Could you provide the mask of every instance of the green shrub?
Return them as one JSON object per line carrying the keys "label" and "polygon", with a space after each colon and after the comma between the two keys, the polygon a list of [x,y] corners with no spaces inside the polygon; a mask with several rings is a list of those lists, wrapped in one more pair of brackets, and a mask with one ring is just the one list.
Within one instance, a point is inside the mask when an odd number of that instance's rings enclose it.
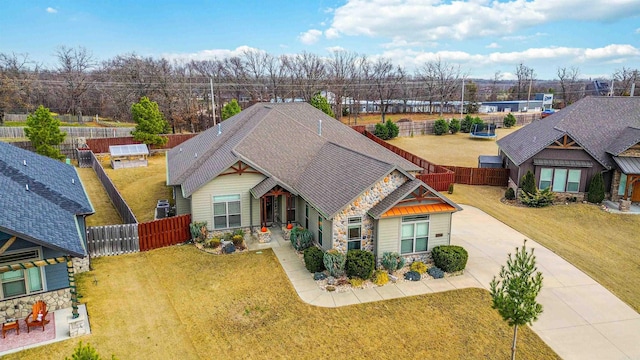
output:
{"label": "green shrub", "polygon": [[346,256],[336,249],[332,249],[324,253],[323,258],[323,263],[325,267],[328,271],[331,276],[338,277],[344,275],[344,271],[346,260]]}
{"label": "green shrub", "polygon": [[522,177],[520,186],[523,191],[529,194],[533,194],[537,192],[537,187],[536,187],[534,174],[529,170],[526,174]]}
{"label": "green shrub", "polygon": [[292,230],[290,234],[290,241],[293,247],[297,251],[303,251],[313,245],[313,234],[307,229],[297,227]]}
{"label": "green shrub", "polygon": [[347,252],[346,263],[345,267],[347,276],[351,278],[356,277],[363,279],[369,279],[374,271],[375,266],[375,262],[374,258],[373,253],[365,250],[351,250]]}
{"label": "green shrub", "polygon": [[603,201],[605,197],[605,189],[602,174],[598,172],[593,177],[588,188],[587,201],[593,203],[599,203]]}
{"label": "green shrub", "polygon": [[551,188],[546,188],[546,189],[534,192],[533,195],[523,191],[520,195],[520,201],[527,206],[536,208],[545,207],[552,204],[554,199],[554,194],[551,190]]}
{"label": "green shrub", "polygon": [[435,279],[439,279],[443,278],[445,274],[444,273],[441,269],[436,266],[433,266],[427,270],[427,273]]}
{"label": "green shrub", "polygon": [[454,183],[450,183],[448,187],[448,194],[453,194],[454,190]]}
{"label": "green shrub", "polygon": [[207,223],[206,221],[202,222],[194,222],[189,225],[192,239],[197,242],[203,242],[207,237],[208,232],[207,231],[206,227]]}
{"label": "green shrub", "polygon": [[388,273],[386,271],[382,270],[376,270],[372,276],[372,280],[375,285],[380,286],[387,284],[389,281]]}
{"label": "green shrub", "polygon": [[468,259],[468,253],[463,247],[454,245],[441,245],[433,248],[432,255],[435,266],[447,272],[454,272],[464,270]]}
{"label": "green shrub", "polygon": [[451,119],[449,123],[449,130],[451,134],[455,134],[459,132],[461,128],[461,124],[459,120],[457,119]]}
{"label": "green shrub", "polygon": [[386,124],[381,123],[377,123],[375,126],[374,133],[377,137],[384,140],[388,140],[389,138],[389,130],[386,126]]}
{"label": "green shrub", "polygon": [[449,132],[449,126],[445,119],[439,119],[435,121],[434,126],[434,131],[435,135],[441,135],[445,134]]}
{"label": "green shrub", "polygon": [[384,252],[381,262],[382,266],[390,273],[394,273],[395,271],[404,267],[405,263],[405,258],[401,256],[396,252]]}
{"label": "green shrub", "polygon": [[304,260],[305,266],[309,272],[314,273],[320,272],[325,269],[323,261],[324,252],[321,249],[315,246],[311,246],[304,250],[303,256]]}
{"label": "green shrub", "polygon": [[358,288],[362,287],[365,281],[363,279],[356,277],[349,279],[349,283],[350,283],[352,287]]}
{"label": "green shrub", "polygon": [[399,127],[389,119],[386,122],[385,126],[387,126],[389,139],[392,139],[398,136],[399,134]]}
{"label": "green shrub", "polygon": [[478,117],[471,117],[470,115],[466,115],[464,119],[461,121],[460,126],[460,131],[464,133],[469,133],[473,130],[474,126],[472,125],[477,124],[483,124],[483,121]]}
{"label": "green shrub", "polygon": [[503,124],[505,128],[509,128],[513,127],[516,123],[517,122],[515,116],[511,113],[509,113],[503,120]]}
{"label": "green shrub", "polygon": [[[81,340],[76,348],[75,348],[71,358],[65,357],[65,360],[98,360],[103,359],[92,346],[88,343],[84,346]],[[113,354],[110,359],[114,360],[116,359]]]}
{"label": "green shrub", "polygon": [[420,261],[415,261],[411,264],[410,269],[412,271],[414,271],[419,273],[420,274],[424,274],[427,270],[427,266],[424,262]]}
{"label": "green shrub", "polygon": [[421,279],[421,274],[415,271],[410,271],[406,273],[405,272],[404,279],[410,281],[420,281]]}
{"label": "green shrub", "polygon": [[515,190],[514,192],[513,188],[509,187],[505,192],[505,199],[510,200],[514,200],[515,198]]}

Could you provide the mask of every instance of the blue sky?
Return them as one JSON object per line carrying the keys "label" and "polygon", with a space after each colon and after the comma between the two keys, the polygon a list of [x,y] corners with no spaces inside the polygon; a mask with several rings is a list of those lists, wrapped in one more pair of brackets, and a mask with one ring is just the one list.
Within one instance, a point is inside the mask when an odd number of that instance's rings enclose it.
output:
{"label": "blue sky", "polygon": [[31,59],[51,69],[56,67],[55,51],[58,46],[76,47],[83,46],[92,52],[95,59],[102,60],[127,53],[180,60],[220,58],[237,55],[248,48],[266,51],[274,55],[299,53],[305,51],[328,57],[333,50],[341,49],[367,55],[373,59],[382,55],[411,72],[427,62],[438,58],[458,66],[471,77],[492,78],[498,70],[505,79],[512,78],[517,64],[522,63],[534,69],[538,79],[554,79],[559,67],[577,67],[582,77],[611,77],[612,72],[623,67],[638,69],[640,62],[640,0],[370,0],[206,1],[137,1],[91,0],[12,1],[0,0],[0,53],[27,53]]}

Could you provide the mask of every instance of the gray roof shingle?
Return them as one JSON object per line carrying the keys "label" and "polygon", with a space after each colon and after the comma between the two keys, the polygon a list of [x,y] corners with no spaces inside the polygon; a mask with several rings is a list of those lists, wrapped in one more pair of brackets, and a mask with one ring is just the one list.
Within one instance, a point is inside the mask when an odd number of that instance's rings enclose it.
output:
{"label": "gray roof shingle", "polygon": [[[242,161],[262,172],[274,182],[292,189],[326,215],[330,215],[345,205],[383,175],[382,169],[388,172],[395,168],[404,171],[421,171],[421,168],[370,140],[357,132],[306,103],[260,103],[252,106],[222,123],[220,135],[217,127],[210,129],[169,151],[167,155],[168,166],[167,185],[182,185],[183,195],[187,197],[237,161]],[[350,167],[344,166],[348,162]],[[321,132],[319,126],[321,120]]]}
{"label": "gray roof shingle", "polygon": [[87,215],[95,212],[85,192],[80,179],[74,167],[52,159],[0,142],[0,206],[4,214],[0,218],[0,231],[6,232],[44,246],[77,256],[83,256],[85,252],[75,215]]}
{"label": "gray roof shingle", "polygon": [[607,152],[623,151],[633,144],[626,144],[638,137],[636,129],[640,129],[640,97],[587,97],[550,116],[532,123],[499,140],[498,145],[517,166],[521,164],[566,134],[579,144],[597,161],[605,167],[610,169],[613,165],[613,161]]}

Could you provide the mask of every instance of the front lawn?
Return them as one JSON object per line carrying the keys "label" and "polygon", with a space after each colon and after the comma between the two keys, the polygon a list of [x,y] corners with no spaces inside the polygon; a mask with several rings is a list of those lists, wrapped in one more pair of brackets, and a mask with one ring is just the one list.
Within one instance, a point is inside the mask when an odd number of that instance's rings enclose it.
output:
{"label": "front lawn", "polygon": [[[94,272],[79,275],[79,289],[83,302],[87,302],[92,331],[89,336],[24,351],[6,358],[58,359],[70,355],[79,340],[93,345],[105,359],[113,354],[120,359],[268,359],[279,358],[302,359],[358,358],[507,359],[510,354],[512,330],[490,306],[490,297],[487,291],[480,289],[469,289],[417,296],[337,308],[323,308],[311,306],[300,300],[271,250],[223,256],[212,255],[199,251],[192,246],[176,246],[143,253],[93,259]],[[518,359],[558,359],[555,353],[526,326],[518,332]]]}

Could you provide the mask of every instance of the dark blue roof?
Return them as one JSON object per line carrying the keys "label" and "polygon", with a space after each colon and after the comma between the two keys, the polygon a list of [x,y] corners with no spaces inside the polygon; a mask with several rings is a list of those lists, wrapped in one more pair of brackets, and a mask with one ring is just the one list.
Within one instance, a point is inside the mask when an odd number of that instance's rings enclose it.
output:
{"label": "dark blue roof", "polygon": [[85,192],[80,179],[74,167],[66,164],[5,143],[0,142],[0,208],[2,212],[0,219],[0,230],[32,242],[76,256],[80,256],[86,253],[82,243],[83,236],[77,222],[76,215],[89,214],[95,212]]}

